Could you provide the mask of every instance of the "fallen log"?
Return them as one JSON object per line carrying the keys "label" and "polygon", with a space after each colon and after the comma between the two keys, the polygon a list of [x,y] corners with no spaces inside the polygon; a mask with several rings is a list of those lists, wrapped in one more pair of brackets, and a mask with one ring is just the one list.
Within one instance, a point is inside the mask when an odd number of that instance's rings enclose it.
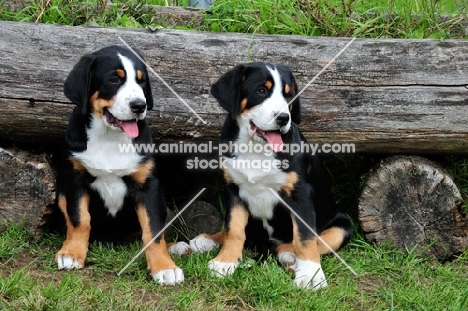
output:
{"label": "fallen log", "polygon": [[[153,31],[147,30],[57,26],[40,24],[0,22],[0,139],[21,143],[54,145],[61,142],[73,106],[63,95],[62,86],[67,74],[82,55],[110,44],[123,44],[119,38],[142,51],[148,63],[201,117],[205,123],[200,120],[169,90],[153,75],[153,94],[156,102],[155,109],[149,113],[149,120],[155,139],[171,141],[217,140],[225,114],[209,94],[210,85],[225,71],[239,62],[267,60],[288,65],[293,69],[300,87],[304,86],[351,40],[347,38],[334,38],[232,34],[166,30]],[[468,107],[467,103],[468,67],[468,40],[394,40],[357,39],[302,95],[303,111],[302,130],[311,143],[342,143],[355,144],[355,152],[412,153],[451,153],[466,154],[468,150]]]}
{"label": "fallen log", "polygon": [[367,180],[360,197],[359,204],[359,222],[367,240],[375,243],[391,242],[400,250],[414,250],[421,254],[443,260],[463,252],[468,244],[468,222],[465,205],[458,189],[449,175],[441,168],[435,164],[421,157],[394,156],[383,161]]}

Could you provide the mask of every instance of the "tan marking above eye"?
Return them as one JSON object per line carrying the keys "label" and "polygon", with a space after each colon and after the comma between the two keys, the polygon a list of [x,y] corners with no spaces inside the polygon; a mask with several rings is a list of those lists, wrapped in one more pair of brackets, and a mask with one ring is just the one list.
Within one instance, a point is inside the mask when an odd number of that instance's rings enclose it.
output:
{"label": "tan marking above eye", "polygon": [[125,79],[125,71],[121,69],[118,69],[117,72],[117,76],[118,76],[123,79],[124,77]]}
{"label": "tan marking above eye", "polygon": [[264,86],[268,88],[266,89],[271,89],[273,84],[272,83],[271,81],[266,81],[264,85],[266,85]]}
{"label": "tan marking above eye", "polygon": [[289,94],[290,90],[290,87],[287,83],[284,88],[284,90],[285,94]]}
{"label": "tan marking above eye", "polygon": [[143,78],[143,74],[142,71],[138,70],[137,71],[137,79],[140,80]]}

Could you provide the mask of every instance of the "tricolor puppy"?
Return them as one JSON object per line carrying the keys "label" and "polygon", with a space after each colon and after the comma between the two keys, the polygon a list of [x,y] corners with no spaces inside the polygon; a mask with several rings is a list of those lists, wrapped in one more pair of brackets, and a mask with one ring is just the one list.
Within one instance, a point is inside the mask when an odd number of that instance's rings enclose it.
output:
{"label": "tricolor puppy", "polygon": [[[221,133],[221,143],[235,145],[253,145],[249,150],[238,148],[223,155],[225,162],[224,174],[227,186],[224,202],[227,213],[224,232],[213,235],[201,235],[189,242],[193,252],[208,250],[216,244],[222,244],[220,252],[209,264],[209,268],[221,277],[233,273],[241,260],[243,246],[253,248],[261,253],[267,251],[277,254],[279,262],[289,269],[295,271],[294,283],[299,286],[315,289],[325,287],[327,283],[320,262],[321,254],[329,253],[330,249],[321,242],[325,241],[334,251],[342,246],[350,239],[353,229],[349,219],[337,211],[330,191],[327,173],[321,167],[318,158],[305,151],[292,154],[284,151],[293,145],[299,146],[307,143],[298,126],[301,119],[299,98],[288,104],[298,92],[295,80],[290,69],[284,66],[265,62],[259,63],[240,64],[221,76],[211,89],[212,94],[223,108],[229,112]],[[278,198],[275,193],[296,213],[297,217]],[[276,163],[276,164],[259,166],[258,163]],[[318,232],[322,241],[315,236],[313,231]]]}
{"label": "tricolor puppy", "polygon": [[[100,223],[92,222],[93,213],[97,213],[104,208],[110,216],[118,216],[119,212],[128,209],[134,209],[142,231],[142,239],[145,246],[163,227],[167,212],[165,202],[159,187],[159,182],[155,175],[155,163],[153,157],[148,154],[132,152],[122,152],[119,146],[144,143],[151,144],[152,138],[145,115],[153,106],[150,82],[144,63],[130,50],[119,46],[110,46],[90,54],[84,55],[74,67],[65,81],[64,94],[76,105],[70,118],[65,140],[68,153],[57,179],[58,189],[58,205],[65,218],[67,231],[65,241],[55,257],[59,269],[83,268],[87,254],[91,225],[98,227]],[[154,280],[161,284],[171,285],[182,282],[184,278],[182,270],[178,268],[170,257],[163,237],[159,237],[145,251],[149,271]]]}

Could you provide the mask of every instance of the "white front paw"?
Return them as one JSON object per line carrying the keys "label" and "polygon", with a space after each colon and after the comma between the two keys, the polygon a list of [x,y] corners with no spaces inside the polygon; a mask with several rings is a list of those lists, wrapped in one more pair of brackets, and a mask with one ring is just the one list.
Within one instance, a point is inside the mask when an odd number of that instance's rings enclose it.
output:
{"label": "white front paw", "polygon": [[179,268],[176,268],[172,269],[165,269],[152,274],[153,279],[159,284],[162,285],[169,285],[173,286],[173,285],[182,283],[184,280],[184,276],[183,271]]}
{"label": "white front paw", "polygon": [[218,277],[224,277],[224,276],[233,274],[236,268],[239,264],[239,262],[223,262],[215,261],[211,260],[208,265],[208,268],[211,270],[212,274]]}
{"label": "white front paw", "polygon": [[58,266],[58,270],[62,270],[62,269],[66,270],[75,269],[80,269],[84,267],[79,263],[79,261],[78,260],[71,257],[71,256],[60,254],[61,255],[57,255],[56,259]]}
{"label": "white front paw", "polygon": [[327,286],[327,282],[323,271],[320,263],[313,262],[308,260],[303,260],[296,258],[296,269],[294,283],[298,286],[304,288],[308,288],[314,290],[314,291],[323,288]]}
{"label": "white front paw", "polygon": [[191,248],[189,244],[185,242],[177,242],[169,247],[168,250],[169,253],[172,254],[180,255],[189,254],[191,253]]}
{"label": "white front paw", "polygon": [[294,253],[290,252],[283,252],[278,255],[278,260],[279,262],[282,266],[290,271],[296,271],[296,259],[297,259]]}
{"label": "white front paw", "polygon": [[200,235],[189,241],[191,250],[194,253],[202,253],[207,252],[213,249],[214,248],[219,246],[219,244],[213,240],[205,237],[206,236]]}

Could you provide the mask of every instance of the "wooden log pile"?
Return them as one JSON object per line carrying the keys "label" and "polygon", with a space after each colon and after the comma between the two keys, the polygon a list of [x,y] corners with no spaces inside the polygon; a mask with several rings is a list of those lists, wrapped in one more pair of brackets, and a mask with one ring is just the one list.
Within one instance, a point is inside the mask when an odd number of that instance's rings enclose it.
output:
{"label": "wooden log pile", "polygon": [[[195,32],[191,31],[126,29],[70,27],[39,24],[0,22],[1,35],[0,40],[0,139],[43,144],[57,144],[63,136],[72,106],[62,93],[63,82],[69,71],[82,55],[110,44],[123,44],[121,40],[141,50],[150,66],[201,116],[206,123],[201,121],[165,86],[153,74],[152,78],[155,109],[148,115],[155,139],[176,141],[217,140],[225,114],[209,93],[210,85],[224,72],[239,62],[268,60],[290,66],[295,73],[299,86],[303,87],[349,42],[349,38],[325,38],[294,36],[274,36]],[[468,42],[460,40],[393,40],[358,39],[302,94],[303,110],[302,130],[311,143],[355,143],[356,152],[466,154],[468,149],[468,88]],[[47,140],[42,139],[47,131]]]}
{"label": "wooden log pile", "polygon": [[[350,38],[336,38],[209,33],[189,31],[103,28],[95,27],[69,27],[39,24],[0,22],[0,142],[24,146],[37,145],[55,148],[60,145],[73,107],[62,91],[65,77],[82,55],[112,44],[128,44],[139,49],[144,54],[148,64],[202,119],[197,118],[155,75],[151,75],[155,106],[148,116],[154,139],[158,141],[217,141],[226,114],[209,94],[210,85],[223,73],[237,63],[253,61],[268,61],[287,65],[292,68],[300,87],[304,87],[349,42]],[[356,153],[406,154],[468,154],[468,40],[435,40],[357,39],[301,95],[303,119],[300,127],[310,143],[354,144]],[[400,236],[406,232],[415,232],[421,226],[436,233],[429,238],[418,240],[422,247],[436,240],[445,245],[458,244],[433,255],[441,259],[461,251],[468,245],[468,223],[463,203],[455,186],[446,184],[450,177],[434,168],[435,175],[428,174],[432,166],[420,158],[400,159],[396,162],[386,163],[369,178],[360,200],[360,220],[369,240],[377,242],[390,238],[399,247],[411,246]],[[444,192],[448,197],[443,199],[427,189],[432,186]],[[429,226],[418,220],[415,215],[424,215],[433,220]],[[393,209],[408,213],[408,217],[394,218]],[[48,204],[49,198],[36,204],[35,209]],[[441,218],[444,222],[439,231],[434,226]],[[414,201],[423,195],[427,201]],[[404,226],[408,231],[395,230]]]}

